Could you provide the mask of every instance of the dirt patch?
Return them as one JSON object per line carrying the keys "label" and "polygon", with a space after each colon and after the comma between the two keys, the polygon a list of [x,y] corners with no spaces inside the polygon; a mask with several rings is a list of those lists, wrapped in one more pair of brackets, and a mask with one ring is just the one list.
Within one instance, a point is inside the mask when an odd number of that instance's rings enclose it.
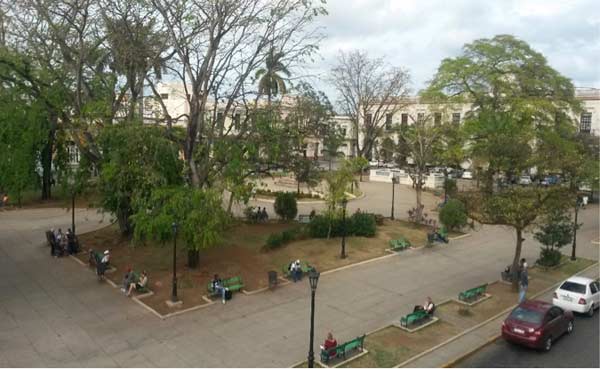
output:
{"label": "dirt patch", "polygon": [[409,333],[396,327],[391,326],[366,337],[365,342],[365,347],[369,353],[348,363],[347,367],[392,367],[434,346],[439,344],[460,332],[460,329],[446,322],[439,321],[434,324],[423,329],[413,333]]}
{"label": "dirt patch", "polygon": [[[100,252],[110,248],[112,256],[111,263],[118,271],[106,276],[120,286],[126,270],[130,267],[139,272],[143,270],[148,271],[150,288],[155,294],[142,300],[162,314],[179,310],[206,303],[201,296],[207,294],[206,287],[214,274],[219,274],[222,279],[241,275],[247,291],[257,290],[268,286],[268,271],[274,270],[280,275],[283,266],[296,259],[307,261],[321,272],[385,255],[392,235],[403,235],[416,244],[421,244],[426,237],[422,227],[403,222],[389,222],[378,228],[376,236],[371,238],[357,237],[346,238],[346,248],[347,258],[340,259],[341,238],[297,240],[275,250],[265,251],[263,247],[269,234],[300,226],[296,223],[267,222],[259,224],[236,224],[225,235],[221,246],[200,251],[200,263],[197,269],[187,268],[187,252],[182,246],[183,242],[178,242],[177,258],[178,296],[184,304],[175,308],[167,308],[165,302],[170,298],[172,289],[172,243],[150,243],[143,245],[135,245],[127,238],[121,237],[115,224],[96,231],[78,236],[84,250],[93,249]],[[85,263],[88,259],[87,252],[77,256]]]}

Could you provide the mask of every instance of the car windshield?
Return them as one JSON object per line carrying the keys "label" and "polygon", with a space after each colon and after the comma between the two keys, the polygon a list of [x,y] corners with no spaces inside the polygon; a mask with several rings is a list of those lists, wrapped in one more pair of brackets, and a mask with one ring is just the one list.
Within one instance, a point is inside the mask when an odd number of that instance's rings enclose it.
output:
{"label": "car windshield", "polygon": [[585,294],[586,292],[586,286],[578,283],[567,281],[561,285],[560,289],[563,290],[580,294]]}
{"label": "car windshield", "polygon": [[543,318],[543,314],[537,311],[531,310],[521,307],[516,307],[510,315],[510,318],[521,321],[536,324],[540,324]]}

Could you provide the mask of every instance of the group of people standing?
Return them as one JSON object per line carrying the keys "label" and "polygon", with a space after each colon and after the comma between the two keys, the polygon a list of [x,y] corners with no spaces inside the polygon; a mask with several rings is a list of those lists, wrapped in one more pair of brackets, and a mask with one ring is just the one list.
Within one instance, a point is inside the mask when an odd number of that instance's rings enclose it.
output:
{"label": "group of people standing", "polygon": [[51,256],[58,257],[63,256],[68,253],[69,255],[77,253],[79,250],[78,242],[76,237],[70,228],[69,228],[65,234],[60,227],[58,230],[52,229],[50,231],[49,238],[50,236]]}

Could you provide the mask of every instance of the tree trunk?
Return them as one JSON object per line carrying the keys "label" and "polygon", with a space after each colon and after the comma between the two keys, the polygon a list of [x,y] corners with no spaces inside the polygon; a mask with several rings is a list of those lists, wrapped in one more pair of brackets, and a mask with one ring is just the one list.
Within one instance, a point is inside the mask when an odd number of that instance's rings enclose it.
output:
{"label": "tree trunk", "polygon": [[188,250],[188,267],[192,269],[196,269],[198,267],[199,261],[199,251],[197,250]]}
{"label": "tree trunk", "polygon": [[117,219],[120,231],[123,236],[129,236],[131,233],[131,225],[129,219],[129,211],[128,211],[124,209],[118,209],[117,212]]}
{"label": "tree trunk", "polygon": [[421,206],[422,200],[422,180],[421,182],[420,178],[415,186],[416,198],[417,205],[416,210],[416,217],[417,223],[421,224],[422,216],[422,204]]}
{"label": "tree trunk", "polygon": [[330,156],[329,161],[329,170],[331,173],[332,167],[332,159]]}
{"label": "tree trunk", "polygon": [[517,240],[516,244],[515,253],[512,264],[511,271],[512,286],[513,290],[518,291],[518,282],[519,263],[521,256],[523,238],[522,237],[522,229],[516,227],[516,232]]}
{"label": "tree trunk", "polygon": [[297,180],[297,194],[300,195],[300,182],[301,181]]}
{"label": "tree trunk", "polygon": [[55,137],[54,139],[55,129],[50,129],[48,133],[48,140],[41,153],[42,175],[42,189],[41,196],[42,200],[51,200],[52,174],[52,156],[53,156]]}
{"label": "tree trunk", "polygon": [[576,240],[578,224],[578,209],[579,207],[576,199],[574,218],[573,229],[573,238],[572,247],[571,260],[575,261],[576,259]]}
{"label": "tree trunk", "polygon": [[230,192],[230,196],[227,209],[227,212],[231,214],[233,212],[231,211],[234,197],[233,192]]}

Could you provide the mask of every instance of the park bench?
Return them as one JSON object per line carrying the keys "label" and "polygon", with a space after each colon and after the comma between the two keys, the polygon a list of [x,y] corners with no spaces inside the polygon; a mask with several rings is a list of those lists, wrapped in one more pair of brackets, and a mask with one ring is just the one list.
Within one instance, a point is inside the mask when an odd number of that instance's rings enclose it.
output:
{"label": "park bench", "polygon": [[[308,262],[304,261],[302,262],[301,263],[301,268],[303,275],[309,273],[313,268]],[[287,265],[283,265],[282,267],[282,271],[283,275],[287,278],[291,278],[291,273],[289,269],[289,264]]]}
{"label": "park bench", "polygon": [[[236,276],[231,278],[222,280],[223,287],[227,289],[232,292],[236,292],[242,290],[243,287],[244,289],[244,284],[242,279],[241,276]],[[217,291],[213,290],[212,282],[213,281],[209,282],[207,286],[207,290],[209,294],[209,296],[213,296],[217,295]]]}
{"label": "park bench", "polygon": [[139,287],[137,284],[140,280],[141,276],[140,274],[134,271],[131,271],[132,275],[133,279],[132,278],[133,283],[136,283],[136,291],[141,293],[145,293],[150,292],[149,287],[148,289],[149,281],[149,277],[146,284],[144,287],[140,288]]}
{"label": "park bench", "polygon": [[487,287],[487,283],[482,285],[459,293],[458,298],[461,301],[469,302],[477,299],[481,296],[485,294]]}
{"label": "park bench", "polygon": [[443,226],[439,229],[438,234],[442,239],[448,240],[448,231],[446,227],[444,226]]}
{"label": "park bench", "polygon": [[418,310],[416,311],[408,314],[400,319],[400,325],[403,327],[408,328],[408,326],[417,324],[432,317],[434,312],[428,313],[424,310]]}
{"label": "park bench", "polygon": [[364,345],[364,340],[366,335],[362,335],[355,338],[342,344],[339,344],[335,347],[331,348],[327,350],[323,349],[321,351],[321,362],[326,363],[330,360],[336,358],[342,358],[342,360],[346,360],[346,354],[351,351],[357,349],[362,352]]}
{"label": "park bench", "polygon": [[403,237],[399,237],[401,238],[394,240],[390,240],[390,246],[391,250],[396,251],[400,251],[410,247],[411,245],[410,241]]}
{"label": "park bench", "polygon": [[303,224],[307,224],[310,223],[311,217],[309,214],[302,214],[298,215],[298,222]]}

